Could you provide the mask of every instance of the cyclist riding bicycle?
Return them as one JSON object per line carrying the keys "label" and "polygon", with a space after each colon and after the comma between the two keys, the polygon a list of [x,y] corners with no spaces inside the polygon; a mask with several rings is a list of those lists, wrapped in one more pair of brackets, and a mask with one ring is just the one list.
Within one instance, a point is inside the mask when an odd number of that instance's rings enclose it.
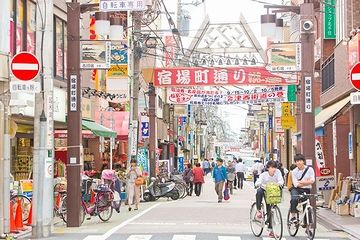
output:
{"label": "cyclist riding bicycle", "polygon": [[295,224],[299,222],[299,219],[297,219],[297,206],[301,195],[305,193],[310,194],[311,189],[312,185],[315,181],[315,173],[313,168],[309,166],[306,166],[305,156],[301,154],[297,154],[294,156],[294,160],[297,167],[291,172],[292,178],[293,186],[290,190],[291,194],[290,207],[291,217],[290,221]]}
{"label": "cyclist riding bicycle", "polygon": [[[260,174],[260,175],[255,184],[255,187],[258,187],[256,195],[256,202],[257,212],[256,217],[257,219],[261,219],[263,218],[263,214],[261,211],[261,206],[265,193],[265,189],[267,184],[272,183],[279,185],[279,189],[284,184],[284,180],[282,176],[281,171],[277,168],[277,164],[275,161],[271,160],[266,164],[266,171]],[[269,235],[271,238],[274,234],[272,230],[271,219],[267,219],[269,231],[270,231]],[[266,205],[266,211],[269,213],[271,205],[267,204]],[[269,215],[267,216],[270,217]]]}

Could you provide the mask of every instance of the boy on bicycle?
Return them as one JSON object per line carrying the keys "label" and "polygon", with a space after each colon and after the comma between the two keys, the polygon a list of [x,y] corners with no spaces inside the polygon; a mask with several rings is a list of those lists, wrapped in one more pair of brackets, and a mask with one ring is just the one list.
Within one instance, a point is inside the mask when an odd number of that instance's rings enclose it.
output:
{"label": "boy on bicycle", "polygon": [[292,178],[293,186],[291,190],[290,211],[292,215],[290,221],[294,223],[298,223],[299,219],[297,219],[297,207],[300,196],[305,193],[310,194],[311,189],[312,185],[315,181],[315,173],[313,168],[309,166],[306,166],[305,156],[301,154],[297,154],[294,156],[294,160],[297,167],[293,170],[291,174]]}
{"label": "boy on bicycle", "polygon": [[[267,184],[271,183],[275,183],[279,185],[281,188],[284,184],[284,180],[282,176],[281,172],[277,167],[277,162],[270,160],[266,165],[266,171],[260,174],[260,175],[255,184],[255,187],[258,187],[256,195],[256,200],[257,212],[256,217],[257,219],[261,219],[263,218],[263,214],[261,211],[261,206],[265,193],[265,188]],[[270,231],[269,236],[273,237],[274,234],[272,230],[272,227],[270,219],[267,219],[268,223],[268,227]],[[270,210],[270,205],[266,204],[266,210],[269,214]]]}

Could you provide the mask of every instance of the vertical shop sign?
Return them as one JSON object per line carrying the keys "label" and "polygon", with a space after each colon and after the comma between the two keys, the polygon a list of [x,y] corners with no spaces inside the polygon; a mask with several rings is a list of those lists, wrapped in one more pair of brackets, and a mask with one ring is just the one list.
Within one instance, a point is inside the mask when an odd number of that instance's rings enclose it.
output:
{"label": "vertical shop sign", "polygon": [[311,113],[312,111],[312,78],[310,76],[306,76],[308,77],[305,77],[305,112],[307,113]]}
{"label": "vertical shop sign", "polygon": [[70,94],[70,111],[72,111],[76,112],[77,110],[77,76],[75,75],[71,75],[70,78],[71,86],[70,84],[71,89]]}
{"label": "vertical shop sign", "polygon": [[336,37],[336,0],[324,0],[324,39],[335,39]]}
{"label": "vertical shop sign", "polygon": [[348,145],[349,159],[353,159],[353,136],[351,132],[350,132],[348,136]]}

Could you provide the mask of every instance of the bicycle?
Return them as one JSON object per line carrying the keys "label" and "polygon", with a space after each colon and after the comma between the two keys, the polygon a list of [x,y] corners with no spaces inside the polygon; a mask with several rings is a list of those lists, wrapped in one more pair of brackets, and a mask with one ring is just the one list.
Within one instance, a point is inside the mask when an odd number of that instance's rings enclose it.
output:
{"label": "bicycle", "polygon": [[[66,198],[67,194],[66,187],[66,182],[58,182],[60,183],[56,183],[54,187],[54,208],[53,213],[54,211],[54,217],[60,217],[63,221],[64,219],[64,211],[67,210],[63,208],[67,206],[65,204],[63,207],[63,203]],[[59,201],[58,199],[59,197]]]}
{"label": "bicycle", "polygon": [[296,218],[300,220],[296,223],[295,223],[291,221],[292,215],[289,208],[287,219],[288,231],[290,236],[295,237],[298,232],[300,226],[301,226],[306,229],[305,231],[307,235],[309,240],[313,240],[315,236],[316,228],[316,216],[313,208],[310,203],[310,197],[317,196],[317,194],[307,194],[305,193],[300,195],[295,195],[300,197],[299,202],[297,208],[298,210],[296,214]]}
{"label": "bicycle", "polygon": [[265,226],[269,226],[270,222],[271,222],[272,230],[274,234],[274,238],[278,240],[278,239],[282,239],[283,231],[283,225],[281,212],[277,204],[270,204],[270,212],[265,211],[263,206],[267,204],[261,204],[261,208],[262,218],[260,219],[257,218],[257,209],[256,202],[254,202],[251,207],[250,212],[250,223],[251,229],[255,237],[260,237],[262,234]]}

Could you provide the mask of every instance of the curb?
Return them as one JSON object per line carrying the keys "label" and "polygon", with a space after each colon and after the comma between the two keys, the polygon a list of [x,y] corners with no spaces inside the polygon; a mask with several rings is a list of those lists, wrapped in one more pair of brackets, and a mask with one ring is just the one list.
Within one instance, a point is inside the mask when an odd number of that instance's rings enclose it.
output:
{"label": "curb", "polygon": [[317,214],[317,217],[321,225],[325,225],[325,227],[327,227],[334,231],[342,231],[348,234],[357,239],[360,239],[360,235],[357,233],[353,232],[353,231],[348,229],[334,221],[333,221],[329,218],[325,218],[327,217],[320,215],[322,214]]}

